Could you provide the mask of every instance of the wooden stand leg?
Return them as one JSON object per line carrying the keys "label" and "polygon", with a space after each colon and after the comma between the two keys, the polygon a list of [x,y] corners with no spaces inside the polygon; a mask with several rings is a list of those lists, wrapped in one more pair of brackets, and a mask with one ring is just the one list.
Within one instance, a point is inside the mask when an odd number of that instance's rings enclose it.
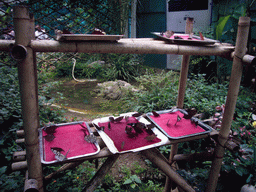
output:
{"label": "wooden stand leg", "polygon": [[89,182],[86,187],[86,188],[83,189],[83,191],[88,192],[93,192],[97,187],[108,172],[113,165],[117,160],[119,156],[120,155],[112,155],[114,156],[109,156],[107,159],[98,171],[94,176]]}
{"label": "wooden stand leg", "polygon": [[173,170],[169,164],[168,160],[155,148],[151,148],[153,149],[146,150],[141,152],[143,155],[156,165],[160,169],[174,182],[183,190],[187,192],[193,192],[195,191],[180,175]]}
{"label": "wooden stand leg", "polygon": [[33,179],[37,180],[38,184],[38,190],[41,192],[43,191],[43,177],[42,168],[39,150],[38,130],[39,126],[38,94],[37,72],[35,54],[33,50],[30,46],[31,40],[35,39],[35,31],[34,20],[33,15],[30,14],[28,8],[23,6],[15,6],[14,9],[14,18],[15,40],[15,47],[19,49],[10,51],[16,59],[21,59],[18,63],[18,72],[20,89],[22,110],[22,114],[25,136],[25,141],[27,158],[28,170],[28,179]]}
{"label": "wooden stand leg", "polygon": [[238,25],[237,39],[233,62],[233,64],[230,81],[228,93],[226,101],[225,109],[221,128],[219,133],[217,145],[215,150],[214,159],[211,168],[207,185],[206,192],[214,192],[216,188],[219,174],[221,167],[224,154],[225,150],[224,147],[226,142],[229,135],[230,130],[237,99],[242,75],[243,68],[243,64],[242,60],[246,52],[247,40],[249,31],[250,23],[250,17],[240,17]]}

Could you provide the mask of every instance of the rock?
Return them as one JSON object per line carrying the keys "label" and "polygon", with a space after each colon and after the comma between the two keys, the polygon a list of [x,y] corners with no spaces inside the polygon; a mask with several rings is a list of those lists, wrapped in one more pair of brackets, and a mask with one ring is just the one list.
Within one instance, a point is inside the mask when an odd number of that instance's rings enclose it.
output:
{"label": "rock", "polygon": [[256,192],[256,188],[252,185],[247,184],[242,187],[240,192]]}
{"label": "rock", "polygon": [[131,84],[121,80],[116,80],[118,81],[110,81],[102,83],[98,83],[97,86],[98,88],[95,89],[94,92],[106,98],[106,99],[113,100],[117,100],[121,98],[127,91],[131,91],[135,92],[140,90],[135,89]]}

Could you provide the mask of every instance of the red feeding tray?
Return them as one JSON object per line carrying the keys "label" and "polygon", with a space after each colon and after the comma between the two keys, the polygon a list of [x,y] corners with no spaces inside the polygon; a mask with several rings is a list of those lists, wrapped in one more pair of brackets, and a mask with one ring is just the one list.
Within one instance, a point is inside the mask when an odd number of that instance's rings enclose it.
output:
{"label": "red feeding tray", "polygon": [[47,134],[43,128],[42,127],[39,131],[40,144],[41,158],[42,163],[47,164],[51,164],[57,162],[57,161],[54,154],[51,150],[52,147],[57,147],[63,149],[64,151],[60,152],[64,155],[68,152],[67,156],[67,160],[75,159],[96,154],[100,151],[99,145],[96,143],[88,143],[88,142],[84,140],[85,135],[83,130],[85,130],[87,136],[91,133],[88,131],[90,128],[87,123],[83,122],[75,122],[73,123],[58,124],[54,125],[54,126],[58,127],[55,129],[55,133],[53,134],[55,138],[51,141],[47,141],[45,137]]}
{"label": "red feeding tray", "polygon": [[[120,122],[110,122],[109,117],[94,120],[93,123],[99,126],[100,127],[105,126],[104,131],[100,130],[97,130],[111,152],[114,153],[135,152],[147,149],[154,147],[160,146],[164,144],[168,141],[168,138],[158,130],[159,129],[153,128],[152,130],[157,137],[152,140],[147,140],[146,137],[150,135],[143,129],[142,128],[143,132],[138,134],[136,137],[130,138],[126,132],[125,133],[125,129],[128,124],[142,122],[140,123],[149,124],[149,123],[145,118],[141,117],[137,118],[130,116],[129,117],[127,121],[124,117]],[[110,129],[108,128],[109,121],[110,123]]]}
{"label": "red feeding tray", "polygon": [[[192,39],[189,39],[189,34],[180,34],[176,33],[172,36],[169,38],[162,35],[161,33],[157,32],[152,32],[152,34],[153,34],[164,40],[166,40],[171,43],[189,45],[212,45],[220,41],[210,39],[208,38],[204,38],[204,40],[201,40],[199,36],[192,35]],[[175,39],[175,37],[178,37],[178,39]]]}
{"label": "red feeding tray", "polygon": [[[187,137],[195,136],[196,135],[205,134],[211,132],[211,128],[208,126],[204,124],[197,119],[193,117],[192,118],[192,122],[191,119],[187,119],[183,118],[184,114],[186,114],[186,111],[179,109],[174,109],[176,110],[172,110],[158,111],[156,112],[160,115],[157,117],[152,114],[154,113],[148,113],[146,114],[149,119],[168,137],[171,139],[179,139]],[[178,118],[181,117],[180,121],[177,122],[177,118]]]}

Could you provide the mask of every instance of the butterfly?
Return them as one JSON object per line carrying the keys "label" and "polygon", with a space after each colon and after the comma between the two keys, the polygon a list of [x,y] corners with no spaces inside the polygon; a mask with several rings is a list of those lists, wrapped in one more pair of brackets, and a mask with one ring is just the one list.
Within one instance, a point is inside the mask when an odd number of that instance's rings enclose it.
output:
{"label": "butterfly", "polygon": [[92,124],[97,128],[95,129],[104,131],[105,127],[103,126],[101,126],[101,127],[97,125],[94,123]]}
{"label": "butterfly", "polygon": [[124,117],[125,116],[121,116],[116,118],[112,117],[109,117],[110,122],[115,123],[116,122],[120,122]]}
{"label": "butterfly", "polygon": [[157,112],[153,111],[152,110],[152,115],[153,113],[154,117],[159,117],[160,116]]}
{"label": "butterfly", "polygon": [[[97,141],[97,137],[92,133],[90,133],[89,129],[86,128],[88,127],[86,127],[81,124],[80,124],[83,128],[84,129],[80,129],[84,132],[84,140],[88,142],[89,143],[96,143]],[[90,134],[87,134],[87,130],[89,133]]]}
{"label": "butterfly", "polygon": [[187,114],[184,114],[183,118],[187,119],[191,119],[197,112],[198,111],[194,108],[190,108],[192,109],[188,109],[186,110]]}
{"label": "butterfly", "polygon": [[157,139],[157,135],[156,134],[152,134],[147,136],[143,139],[146,139],[147,141],[151,141],[155,139],[156,137]]}
{"label": "butterfly", "polygon": [[61,152],[65,151],[61,148],[57,147],[51,147],[51,151],[54,153],[55,157],[55,159],[59,161],[63,161],[67,159],[68,158],[66,158],[68,153],[70,149],[69,149],[65,155],[64,156]]}
{"label": "butterfly", "polygon": [[55,132],[56,134],[56,129],[59,127],[55,125],[51,125],[53,126],[44,127],[43,130],[48,134],[44,136],[45,140],[49,142],[53,141],[55,137],[54,134]]}

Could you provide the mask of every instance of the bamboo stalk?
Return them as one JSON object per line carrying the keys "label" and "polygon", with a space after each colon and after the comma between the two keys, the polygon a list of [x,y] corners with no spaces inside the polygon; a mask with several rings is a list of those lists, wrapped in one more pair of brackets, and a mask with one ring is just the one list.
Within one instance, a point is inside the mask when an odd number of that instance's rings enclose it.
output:
{"label": "bamboo stalk", "polygon": [[18,63],[18,71],[20,90],[21,95],[22,113],[24,127],[27,158],[28,170],[28,175],[29,179],[35,179],[38,181],[38,185],[39,191],[43,192],[43,176],[39,150],[38,132],[39,124],[38,98],[37,85],[37,77],[35,59],[35,54],[32,49],[28,47],[32,39],[34,39],[34,20],[33,16],[29,12],[29,8],[22,6],[15,6],[14,9],[14,21],[15,39],[15,43],[23,46],[27,48],[27,53],[26,58]]}
{"label": "bamboo stalk", "polygon": [[22,161],[18,162],[12,163],[11,167],[12,169],[12,171],[23,170],[23,169],[27,169],[28,166],[27,161]]}
{"label": "bamboo stalk", "polygon": [[195,191],[182,177],[171,168],[168,161],[156,148],[152,148],[152,149],[141,151],[141,153],[145,156],[160,169],[174,182],[182,189],[185,191],[189,192],[193,192]]}
{"label": "bamboo stalk", "polygon": [[122,39],[117,42],[107,42],[99,41],[95,42],[85,41],[80,41],[76,42],[72,41],[65,41],[43,40],[35,40],[31,42],[31,46],[34,51],[39,52],[72,52],[95,53],[122,53],[145,54],[167,54],[190,55],[216,55],[226,57],[230,57],[231,52],[233,51],[232,47],[224,45],[218,44],[214,46],[201,46],[183,45],[171,44],[164,41],[160,41],[152,39],[137,38],[135,39]]}
{"label": "bamboo stalk", "polygon": [[24,130],[17,130],[16,133],[18,137],[24,137]]}
{"label": "bamboo stalk", "polygon": [[16,161],[22,161],[26,160],[26,151],[17,151],[13,153],[13,160]]}
{"label": "bamboo stalk", "polygon": [[97,187],[110,169],[117,160],[119,156],[120,155],[113,155],[109,157],[108,157],[104,163],[94,176],[89,182],[86,187],[82,190],[88,192],[93,192]]}
{"label": "bamboo stalk", "polygon": [[234,56],[230,82],[225,106],[225,110],[221,127],[218,138],[218,142],[215,151],[215,155],[210,172],[206,190],[206,192],[214,192],[217,185],[218,177],[221,168],[223,157],[225,151],[224,146],[228,138],[235,108],[242,74],[243,67],[242,63],[242,59],[246,52],[246,49],[250,24],[250,17],[240,17],[238,24],[238,28],[236,44],[235,52]]}

